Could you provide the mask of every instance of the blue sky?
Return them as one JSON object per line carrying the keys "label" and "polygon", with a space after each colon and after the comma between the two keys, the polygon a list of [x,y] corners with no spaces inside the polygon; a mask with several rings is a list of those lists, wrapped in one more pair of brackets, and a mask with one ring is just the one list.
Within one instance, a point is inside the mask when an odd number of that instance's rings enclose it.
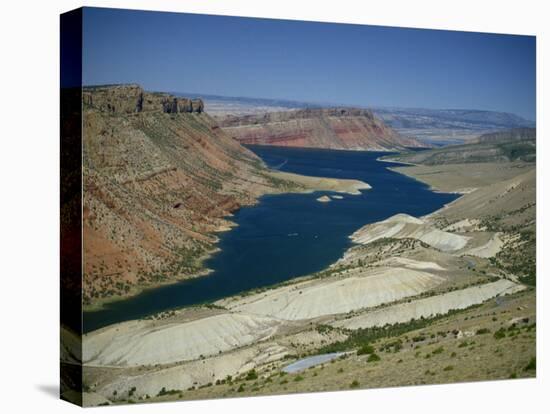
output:
{"label": "blue sky", "polygon": [[87,8],[84,12],[83,80],[85,84],[138,83],[148,90],[197,92],[207,94],[283,99],[352,105],[494,110],[509,112],[534,120],[536,100],[536,37],[351,25],[169,13]]}

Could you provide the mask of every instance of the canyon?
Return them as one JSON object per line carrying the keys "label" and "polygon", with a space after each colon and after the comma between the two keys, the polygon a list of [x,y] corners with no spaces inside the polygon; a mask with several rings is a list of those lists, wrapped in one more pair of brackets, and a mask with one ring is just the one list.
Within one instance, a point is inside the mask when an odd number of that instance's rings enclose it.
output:
{"label": "canyon", "polygon": [[87,87],[83,89],[83,152],[82,156],[84,273],[83,282],[83,302],[87,309],[99,308],[106,301],[127,297],[139,293],[142,289],[207,274],[202,262],[216,250],[217,234],[232,228],[231,215],[242,207],[255,204],[260,195],[272,193],[324,190],[358,193],[358,189],[369,189],[368,185],[359,181],[315,178],[268,170],[260,158],[233,139],[205,112],[203,100],[172,96],[166,93],[146,92],[138,84]]}
{"label": "canyon", "polygon": [[[362,162],[349,162],[361,152],[271,148],[277,161],[293,162],[280,151],[295,151],[298,162],[321,156],[317,171],[331,171],[338,179],[301,176],[303,170],[273,171],[256,155],[233,138],[232,128],[209,115],[197,100],[146,92],[132,85],[85,90],[83,159],[84,207],[84,300],[93,306],[113,297],[127,297],[137,290],[204,274],[203,258],[215,250],[219,232],[232,229],[231,215],[243,207],[257,203],[260,196],[288,192],[336,191],[347,196],[323,195],[332,203],[319,203],[314,193],[307,211],[343,208],[349,197],[351,204],[374,201],[376,191],[401,194],[392,175],[416,177],[416,192],[408,192],[394,214],[386,204],[383,216],[348,233],[351,243],[340,258],[318,271],[268,286],[262,286],[191,306],[175,307],[134,319],[103,326],[82,335],[84,405],[233,396],[238,392],[255,395],[324,390],[480,379],[479,360],[469,355],[473,348],[489,370],[481,378],[533,377],[535,348],[535,164],[525,158],[475,151],[494,144],[503,152],[508,141],[470,143],[445,150],[413,151],[387,157],[418,165],[396,167],[377,161],[380,154],[362,152],[386,172],[381,175],[367,169],[373,187],[354,179]],[[463,194],[436,211],[408,213],[403,211],[429,195],[442,192]],[[309,370],[287,374],[287,365],[313,356],[339,353],[337,359]],[[62,356],[66,361],[77,358],[70,332],[64,332]],[[321,118],[369,117],[360,111],[351,116],[325,109]],[[287,244],[302,234],[283,231]],[[332,157],[345,157],[340,167],[327,161]],[[341,176],[344,166],[355,174]],[[285,376],[294,382],[289,390]]]}
{"label": "canyon", "polygon": [[404,136],[386,125],[369,110],[365,109],[338,107],[340,108],[311,108],[240,116],[230,115],[218,118],[221,126],[227,134],[244,144],[266,145],[313,148],[382,151],[400,150],[410,147],[421,147],[426,146],[415,139]]}

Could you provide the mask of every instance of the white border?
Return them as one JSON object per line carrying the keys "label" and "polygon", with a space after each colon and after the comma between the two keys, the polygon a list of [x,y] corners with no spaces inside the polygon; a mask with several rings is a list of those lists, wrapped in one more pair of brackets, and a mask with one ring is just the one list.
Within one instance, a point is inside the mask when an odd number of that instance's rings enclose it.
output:
{"label": "white border", "polygon": [[[59,156],[58,139],[58,13],[82,6],[78,1],[60,0],[56,2],[11,0],[3,3],[0,25],[1,34],[0,143],[0,166],[1,274],[0,376],[2,383],[0,402],[3,412],[26,412],[57,413],[74,412],[76,408],[54,397],[58,380],[58,253]],[[339,413],[344,410],[372,412],[474,413],[478,412],[527,413],[541,412],[549,406],[548,358],[544,351],[548,343],[548,307],[545,278],[548,268],[548,240],[548,219],[542,214],[548,207],[548,191],[544,191],[542,183],[550,183],[545,162],[550,162],[544,116],[548,85],[541,75],[548,72],[548,14],[542,1],[441,1],[429,0],[376,1],[236,0],[131,0],[112,1],[86,1],[87,6],[98,6],[308,20],[537,35],[538,201],[538,376],[536,380],[524,380],[309,394],[280,397],[267,397],[116,407],[107,412],[212,413],[267,413],[296,412]]]}

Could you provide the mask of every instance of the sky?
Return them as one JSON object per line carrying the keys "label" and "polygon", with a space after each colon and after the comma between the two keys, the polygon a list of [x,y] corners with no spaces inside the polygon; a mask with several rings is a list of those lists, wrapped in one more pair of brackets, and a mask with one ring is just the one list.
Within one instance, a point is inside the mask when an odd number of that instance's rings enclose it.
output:
{"label": "sky", "polygon": [[215,95],[283,99],[317,103],[330,103],[346,105],[427,108],[438,109],[477,109],[510,112],[535,121],[536,105],[536,41],[534,36],[526,36],[338,24],[110,9],[85,8],[83,23],[83,81],[85,85],[135,83],[150,91],[190,92]]}

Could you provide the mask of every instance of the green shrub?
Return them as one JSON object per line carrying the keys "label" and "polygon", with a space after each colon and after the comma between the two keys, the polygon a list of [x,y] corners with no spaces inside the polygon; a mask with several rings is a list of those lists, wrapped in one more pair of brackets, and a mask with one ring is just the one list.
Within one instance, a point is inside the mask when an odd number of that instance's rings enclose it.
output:
{"label": "green shrub", "polygon": [[238,389],[237,392],[244,392],[245,389],[244,384],[241,384]]}
{"label": "green shrub", "polygon": [[439,347],[437,348],[431,352],[433,353],[431,354],[437,355],[435,354],[440,354],[444,352],[444,348],[443,347]]}
{"label": "green shrub", "polygon": [[490,329],[486,328],[481,328],[476,331],[476,335],[480,335],[487,334],[491,332]]}
{"label": "green shrub", "polygon": [[[380,327],[361,328],[350,332],[347,339],[328,344],[316,350],[315,354],[322,354],[336,352],[347,351],[359,348],[367,344],[382,338],[387,338],[396,337],[405,333],[424,328],[438,320],[476,308],[482,305],[473,305],[467,308],[458,310],[452,310],[444,315],[437,315],[431,318],[411,319],[409,322],[390,324]],[[427,338],[423,333],[411,338],[414,343],[425,341]]]}
{"label": "green shrub", "polygon": [[359,383],[357,380],[355,380],[350,384],[350,388],[355,389],[353,388],[358,388],[360,384]]}
{"label": "green shrub", "polygon": [[294,380],[296,382],[303,381],[304,379],[304,377],[300,375],[299,375],[295,377]]}
{"label": "green shrub", "polygon": [[442,370],[445,371],[450,371],[454,369],[454,366],[450,365],[448,366],[447,366]]}
{"label": "green shrub", "polygon": [[369,344],[365,344],[357,351],[357,355],[373,354],[375,352],[374,347]]}
{"label": "green shrub", "polygon": [[499,340],[505,338],[506,336],[505,330],[502,328],[501,328],[495,332],[493,336],[494,336],[495,339]]}
{"label": "green shrub", "polygon": [[175,394],[179,394],[181,392],[178,390],[166,390],[165,386],[164,388],[163,386],[162,389],[158,392],[157,396],[171,395]]}
{"label": "green shrub", "polygon": [[536,357],[532,357],[529,362],[526,366],[525,369],[525,371],[536,370]]}
{"label": "green shrub", "polygon": [[373,353],[371,354],[370,354],[367,360],[367,362],[373,362],[380,361],[380,357],[377,354]]}
{"label": "green shrub", "polygon": [[247,376],[246,374],[245,380],[249,381],[251,380],[255,380],[259,377],[258,376],[255,370],[253,369],[249,371],[248,370]]}

